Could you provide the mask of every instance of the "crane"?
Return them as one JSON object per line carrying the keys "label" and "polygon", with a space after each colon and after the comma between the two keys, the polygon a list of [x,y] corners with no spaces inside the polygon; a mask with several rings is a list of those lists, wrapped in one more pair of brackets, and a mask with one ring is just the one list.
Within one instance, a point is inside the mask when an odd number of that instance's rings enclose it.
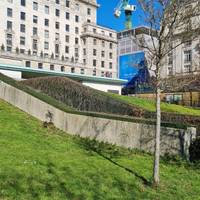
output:
{"label": "crane", "polygon": [[118,18],[121,16],[121,12],[124,11],[125,13],[126,20],[125,23],[125,28],[127,29],[131,29],[132,27],[132,19],[131,21],[132,14],[135,10],[136,12],[136,6],[134,5],[130,5],[130,0],[120,0],[119,4],[118,5],[115,9],[114,12],[114,16]]}

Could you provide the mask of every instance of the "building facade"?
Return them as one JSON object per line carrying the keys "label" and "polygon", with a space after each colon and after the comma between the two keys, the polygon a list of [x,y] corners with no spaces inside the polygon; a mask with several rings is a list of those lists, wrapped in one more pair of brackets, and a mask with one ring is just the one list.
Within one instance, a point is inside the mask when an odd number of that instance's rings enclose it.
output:
{"label": "building facade", "polygon": [[[189,19],[188,23],[188,27],[183,26],[181,22],[178,28],[174,30],[173,34],[174,36],[171,42],[170,46],[172,47],[172,51],[167,55],[164,61],[164,65],[162,68],[161,72],[162,77],[167,78],[173,76],[180,76],[196,74],[200,73],[200,34],[199,30],[200,24],[200,4],[199,0],[190,0],[186,1],[183,1],[183,8],[182,13],[186,13],[187,18]],[[189,37],[185,36],[185,32],[186,28],[190,30],[191,31],[191,35]]]}
{"label": "building facade", "polygon": [[0,63],[6,64],[6,63],[40,70],[43,69],[52,71],[72,73],[84,75],[103,77],[114,78],[118,78],[117,69],[117,33],[113,30],[103,27],[97,25],[97,10],[99,6],[95,0],[17,0],[1,0],[0,13],[0,36],[1,34],[0,41],[1,48],[0,55]]}
{"label": "building facade", "polygon": [[148,58],[148,51],[145,49],[141,47],[140,42],[142,42],[148,45],[151,45],[152,41],[150,29],[148,27],[142,26],[143,27],[138,27],[130,30],[126,30],[118,33],[118,59],[119,77],[125,79],[130,80],[136,76],[141,68],[142,67],[147,67],[147,63],[145,63]]}

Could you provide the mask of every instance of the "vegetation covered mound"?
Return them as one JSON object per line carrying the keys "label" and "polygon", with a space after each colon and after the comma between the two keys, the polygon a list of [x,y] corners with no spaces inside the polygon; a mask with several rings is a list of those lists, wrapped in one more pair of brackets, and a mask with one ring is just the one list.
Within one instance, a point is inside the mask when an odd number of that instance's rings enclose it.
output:
{"label": "vegetation covered mound", "polygon": [[161,160],[161,185],[156,189],[152,188],[149,183],[151,182],[153,159],[150,155],[139,152],[84,139],[70,136],[52,127],[44,128],[41,122],[4,102],[0,100],[0,174],[0,199],[5,200],[26,200],[61,200],[65,199],[76,200],[107,200],[111,199],[126,200],[148,200],[169,200],[173,199],[182,200],[200,199],[200,174],[198,169],[182,161],[172,160]]}
{"label": "vegetation covered mound", "polygon": [[40,78],[36,78],[30,79],[23,81],[24,84],[42,92],[58,100],[59,101],[64,103],[69,106],[81,111],[88,111],[106,113],[125,115],[132,116],[136,116],[138,117],[142,115],[143,110],[138,107],[132,106],[125,102],[123,102],[103,92],[98,91],[94,89],[90,88],[70,79],[63,77],[42,77]]}
{"label": "vegetation covered mound", "polygon": [[[94,89],[84,86],[77,82],[67,78],[61,77],[42,77],[40,78],[36,78],[30,79],[23,81],[24,84],[36,89],[66,104],[67,105],[79,110],[86,111],[109,113],[125,115],[141,117],[141,115],[145,117],[145,113],[154,113],[156,110],[155,105],[155,101],[138,98],[137,97],[125,96],[98,91]],[[186,107],[178,105],[169,104],[165,103],[161,103],[161,108],[162,112],[179,114],[184,115],[189,115],[200,116],[200,110]]]}

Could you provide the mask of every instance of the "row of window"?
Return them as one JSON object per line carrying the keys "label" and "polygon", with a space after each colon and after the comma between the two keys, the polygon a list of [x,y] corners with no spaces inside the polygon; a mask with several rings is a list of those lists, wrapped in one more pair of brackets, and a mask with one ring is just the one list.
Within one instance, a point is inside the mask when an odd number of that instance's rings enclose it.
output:
{"label": "row of window", "polygon": [[[97,56],[97,50],[95,49],[93,49],[93,56]],[[101,51],[101,57],[105,57],[105,51]],[[111,51],[109,54],[109,58],[112,59],[113,58],[113,54]],[[84,55],[86,55],[86,49],[84,49],[83,52]]]}
{"label": "row of window", "polygon": [[[101,76],[104,77],[110,77],[111,79],[112,75],[112,72],[107,72],[101,71]],[[55,65],[51,64],[50,63],[49,68],[52,72],[53,71],[55,70]],[[31,61],[26,61],[25,64],[26,67],[31,67]],[[43,63],[38,63],[38,69],[43,69]],[[60,69],[61,72],[65,72],[65,66],[61,66]],[[80,74],[85,74],[85,69],[81,68],[80,70]],[[97,74],[97,72],[95,68],[93,71],[93,74],[91,75],[96,76]],[[71,69],[71,73],[75,73],[75,67],[72,67]]]}
{"label": "row of window", "polygon": [[[192,61],[192,50],[185,50],[184,53],[184,62],[185,64],[193,62]],[[168,55],[168,65],[172,65],[173,63],[173,54],[171,51]]]}
{"label": "row of window", "polygon": [[[9,8],[7,8],[7,16],[9,17],[13,17],[13,9]],[[20,12],[20,19],[24,21],[26,20],[26,13],[24,12]],[[36,23],[37,25],[38,21],[38,16],[34,15],[33,16],[33,23]],[[68,12],[65,13],[65,17],[68,21],[70,18],[70,13]],[[79,16],[77,15],[75,15],[75,22],[77,22],[77,24],[80,20],[79,21]],[[59,16],[60,15],[60,11],[56,9],[55,14],[56,12],[56,16]]]}
{"label": "row of window", "polygon": [[[7,30],[13,30],[13,22],[11,21],[7,21]],[[26,25],[24,24],[20,24],[20,32],[25,33],[26,31]],[[67,23],[65,26],[65,31],[68,32],[70,31],[70,27]],[[47,19],[45,19],[44,24],[49,27],[49,20]],[[59,29],[60,26],[58,22],[55,23],[55,28],[58,29]],[[75,33],[78,34],[79,32],[79,30],[77,26],[75,29]],[[34,18],[33,20],[35,20]]]}
{"label": "row of window", "polygon": [[[33,2],[33,8],[34,10],[38,10],[38,3],[34,1]],[[25,7],[26,6],[27,0],[21,0],[20,5]],[[65,6],[69,8],[70,6],[70,1],[69,0],[65,0]],[[60,0],[55,0],[56,5],[57,4],[60,4]],[[13,3],[13,0],[6,0],[10,3]],[[31,1],[29,0],[28,0],[29,3]],[[50,0],[46,0],[48,1]]]}

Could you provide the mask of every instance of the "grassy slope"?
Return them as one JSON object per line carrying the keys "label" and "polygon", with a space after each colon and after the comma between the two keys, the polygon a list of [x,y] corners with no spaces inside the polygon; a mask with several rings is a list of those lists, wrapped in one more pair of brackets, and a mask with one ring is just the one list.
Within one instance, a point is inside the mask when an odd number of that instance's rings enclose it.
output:
{"label": "grassy slope", "polygon": [[[161,187],[156,190],[148,186],[144,185],[140,178],[113,163],[99,154],[89,149],[87,141],[80,138],[62,134],[64,133],[54,128],[43,129],[42,123],[15,108],[0,100],[0,171],[0,199],[4,200],[13,199],[28,200],[33,199],[52,200],[65,199],[74,200],[113,199],[132,200],[136,199],[149,200],[179,199],[184,200],[200,199],[200,172],[196,169],[194,169],[186,164],[166,164],[163,160],[161,166]],[[113,146],[109,152],[102,150],[100,151],[109,158],[112,154],[112,160],[119,164],[131,169],[133,172],[150,180],[151,176],[152,156],[127,150]]]}
{"label": "grassy slope", "polygon": [[[121,100],[135,106],[139,106],[139,107],[151,112],[155,112],[156,110],[155,106],[155,102],[152,100],[148,100],[136,97],[126,96],[122,96],[114,94],[111,94],[113,97]],[[161,103],[161,110],[164,112],[170,112],[179,114],[188,115],[200,116],[200,109],[195,109],[178,105],[165,103]]]}

